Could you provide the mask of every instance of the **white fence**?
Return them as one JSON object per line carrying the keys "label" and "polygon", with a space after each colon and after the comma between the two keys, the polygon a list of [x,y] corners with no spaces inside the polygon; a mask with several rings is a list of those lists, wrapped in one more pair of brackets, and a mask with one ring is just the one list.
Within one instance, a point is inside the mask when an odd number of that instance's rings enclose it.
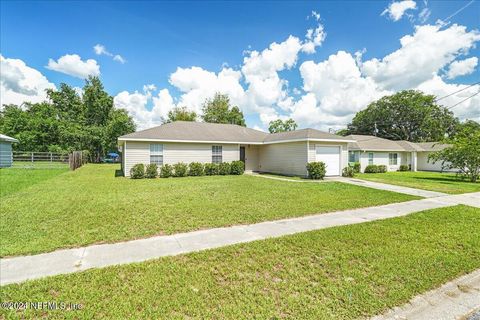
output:
{"label": "white fence", "polygon": [[69,154],[65,153],[45,152],[33,152],[17,151],[13,151],[13,167],[52,167],[67,166],[69,162]]}

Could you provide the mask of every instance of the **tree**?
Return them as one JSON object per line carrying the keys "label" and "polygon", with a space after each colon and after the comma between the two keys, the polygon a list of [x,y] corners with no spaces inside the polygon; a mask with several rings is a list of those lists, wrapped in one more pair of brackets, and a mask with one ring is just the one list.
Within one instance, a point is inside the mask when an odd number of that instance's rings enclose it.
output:
{"label": "tree", "polygon": [[183,107],[176,107],[169,111],[168,114],[168,118],[164,120],[163,119],[163,123],[168,123],[176,121],[196,121],[197,115],[194,111],[189,111],[185,106]]}
{"label": "tree", "polygon": [[212,99],[207,99],[203,104],[202,109],[203,113],[202,118],[205,122],[214,123],[236,124],[242,126],[246,126],[245,120],[243,114],[237,106],[231,106],[229,97],[226,94],[216,93]]}
{"label": "tree", "polygon": [[6,105],[0,113],[0,132],[19,139],[19,143],[12,146],[17,150],[33,151],[70,152],[74,150],[88,150],[92,161],[98,161],[109,151],[117,151],[116,141],[119,136],[135,131],[135,124],[125,110],[113,108],[113,99],[104,89],[99,79],[91,76],[86,82],[81,95],[71,87],[65,84],[61,84],[58,90],[47,90],[48,101],[34,104],[25,103],[23,108],[13,105]]}
{"label": "tree", "polygon": [[442,161],[442,167],[445,169],[457,169],[472,182],[476,182],[478,180],[480,173],[480,125],[473,121],[468,121],[462,125],[456,135],[452,137],[444,139],[442,142],[450,145],[450,146],[440,151],[435,152],[429,155],[429,161]]}
{"label": "tree", "polygon": [[290,119],[283,121],[280,119],[276,119],[278,120],[270,121],[269,126],[269,132],[271,133],[275,133],[289,131],[295,131],[298,126],[296,122],[292,119]]}
{"label": "tree", "polygon": [[390,96],[386,96],[376,101],[369,104],[367,108],[357,113],[348,127],[348,134],[356,134],[375,135],[379,137],[395,140],[405,140],[413,142],[441,141],[445,136],[453,135],[458,124],[458,119],[454,117],[453,113],[446,108],[435,103],[435,96],[425,94],[420,91],[410,90],[405,90]]}

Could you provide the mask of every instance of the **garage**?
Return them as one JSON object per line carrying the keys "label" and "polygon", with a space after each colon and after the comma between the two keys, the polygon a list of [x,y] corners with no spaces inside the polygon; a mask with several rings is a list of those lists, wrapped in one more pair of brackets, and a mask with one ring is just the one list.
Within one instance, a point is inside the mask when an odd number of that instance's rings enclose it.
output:
{"label": "garage", "polygon": [[340,163],[341,151],[340,146],[320,146],[316,145],[316,162],[324,162],[326,166],[326,176],[336,176],[340,175]]}

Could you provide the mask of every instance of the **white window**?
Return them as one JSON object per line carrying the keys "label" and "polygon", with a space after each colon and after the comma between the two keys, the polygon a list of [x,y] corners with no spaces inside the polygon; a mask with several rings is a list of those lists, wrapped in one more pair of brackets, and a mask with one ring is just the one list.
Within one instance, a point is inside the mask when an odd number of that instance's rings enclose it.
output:
{"label": "white window", "polygon": [[374,153],[368,153],[368,163],[369,165],[373,165]]}
{"label": "white window", "polygon": [[151,164],[154,163],[160,166],[163,165],[163,144],[150,144],[150,162]]}
{"label": "white window", "polygon": [[389,153],[389,165],[397,165],[398,161],[398,154],[396,153]]}
{"label": "white window", "polygon": [[359,162],[359,152],[357,151],[349,151],[349,162],[353,163],[354,162]]}
{"label": "white window", "polygon": [[222,163],[222,146],[212,146],[212,163]]}

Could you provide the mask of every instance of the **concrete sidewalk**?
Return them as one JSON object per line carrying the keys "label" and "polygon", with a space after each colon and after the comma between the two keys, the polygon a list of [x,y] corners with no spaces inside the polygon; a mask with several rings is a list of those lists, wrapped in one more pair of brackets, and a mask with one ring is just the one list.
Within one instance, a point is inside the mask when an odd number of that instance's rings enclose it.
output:
{"label": "concrete sidewalk", "polygon": [[332,180],[364,187],[367,187],[376,189],[396,192],[406,194],[428,198],[438,197],[442,196],[446,196],[447,194],[439,192],[425,190],[406,187],[389,184],[369,181],[351,178],[339,177],[330,179]]}
{"label": "concrete sidewalk", "polygon": [[356,209],[260,223],[197,231],[166,236],[160,236],[111,244],[94,245],[80,248],[62,250],[30,256],[25,256],[0,259],[0,285],[22,282],[29,279],[34,279],[61,274],[71,273],[88,269],[142,261],[162,257],[221,247],[234,244],[247,242],[336,226],[346,225],[401,216],[424,210],[451,206],[461,203],[480,207],[480,193],[473,193],[460,196],[449,196],[403,202],[374,207]]}
{"label": "concrete sidewalk", "polygon": [[447,320],[460,319],[474,311],[480,308],[480,268],[478,270],[447,283],[438,288],[417,296],[401,307],[397,307],[382,315],[372,318],[372,320],[392,320],[397,319],[420,320],[437,320],[442,319]]}

